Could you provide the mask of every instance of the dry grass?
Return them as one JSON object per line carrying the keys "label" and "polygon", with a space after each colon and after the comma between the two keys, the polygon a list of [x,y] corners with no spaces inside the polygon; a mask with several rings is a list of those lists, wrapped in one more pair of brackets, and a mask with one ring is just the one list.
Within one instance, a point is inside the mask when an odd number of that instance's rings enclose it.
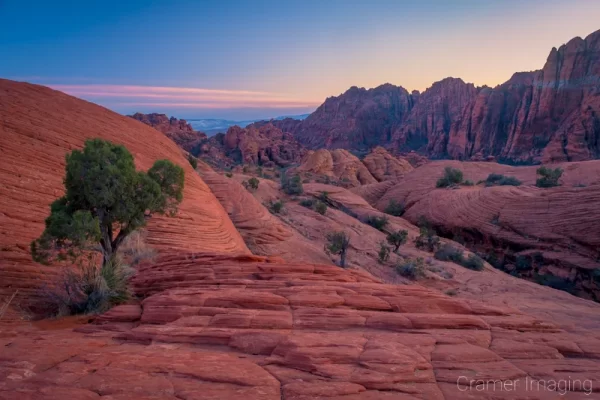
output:
{"label": "dry grass", "polygon": [[1,320],[8,309],[11,303],[14,299],[16,296],[18,292],[18,290],[16,290],[5,304],[0,307],[0,320]]}
{"label": "dry grass", "polygon": [[132,233],[124,240],[118,251],[124,262],[133,267],[144,261],[154,261],[156,257],[156,251],[146,243],[147,232],[144,230],[140,230]]}

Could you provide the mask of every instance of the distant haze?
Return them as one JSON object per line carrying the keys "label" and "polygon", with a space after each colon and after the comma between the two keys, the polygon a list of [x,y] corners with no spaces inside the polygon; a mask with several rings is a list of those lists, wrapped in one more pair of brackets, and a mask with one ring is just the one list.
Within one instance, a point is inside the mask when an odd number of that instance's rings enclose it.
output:
{"label": "distant haze", "polygon": [[[241,121],[218,119],[199,119],[189,118],[191,119],[186,119],[192,126],[195,130],[203,132],[210,136],[222,132],[226,132],[229,127],[236,125],[241,127],[245,127],[248,125],[264,119],[257,119]],[[264,120],[276,119],[277,120],[286,118],[290,118],[302,120],[306,118],[309,114],[297,115],[281,116],[273,118],[265,118]]]}
{"label": "distant haze", "polygon": [[0,77],[43,84],[102,105],[124,114],[158,112],[171,115],[234,120],[263,119],[275,115],[312,113],[327,97],[340,94],[352,86],[371,88],[387,82],[422,91],[434,82],[450,76],[480,85],[494,86],[509,79],[513,72],[541,68],[551,49],[577,36],[586,36],[600,27],[600,0],[485,0],[433,0],[407,1],[303,0],[250,2],[242,0],[161,2],[107,0],[102,2],[34,2],[0,1]]}

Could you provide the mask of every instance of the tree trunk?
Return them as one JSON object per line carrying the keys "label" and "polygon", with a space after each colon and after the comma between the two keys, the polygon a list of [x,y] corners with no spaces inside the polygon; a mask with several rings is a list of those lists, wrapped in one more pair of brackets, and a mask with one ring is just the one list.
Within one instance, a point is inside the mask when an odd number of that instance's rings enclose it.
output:
{"label": "tree trunk", "polygon": [[344,249],[340,254],[340,266],[343,268],[345,268],[346,260],[346,252]]}

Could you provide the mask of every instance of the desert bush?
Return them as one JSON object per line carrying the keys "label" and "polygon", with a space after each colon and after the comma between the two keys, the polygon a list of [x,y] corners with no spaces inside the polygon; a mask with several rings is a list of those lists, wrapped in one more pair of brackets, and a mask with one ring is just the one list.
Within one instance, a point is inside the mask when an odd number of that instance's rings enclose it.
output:
{"label": "desert bush", "polygon": [[188,153],[188,161],[194,170],[197,169],[198,163],[196,158],[190,153],[189,155]]}
{"label": "desert bush", "polygon": [[450,289],[445,291],[445,294],[449,296],[456,296],[458,293],[459,292],[455,289]]}
{"label": "desert bush", "polygon": [[438,180],[435,187],[442,188],[449,187],[463,183],[463,174],[461,170],[453,168],[448,166],[444,170],[444,174]]}
{"label": "desert bush", "polygon": [[493,174],[489,174],[485,181],[485,186],[489,187],[490,186],[519,186],[523,183],[516,178],[511,176],[505,176],[501,174],[491,173]]}
{"label": "desert bush", "polygon": [[564,171],[560,168],[556,168],[554,169],[543,166],[538,168],[536,172],[539,177],[536,181],[536,186],[542,188],[556,187],[560,185],[559,181]]}
{"label": "desert bush", "polygon": [[390,215],[399,217],[403,215],[405,211],[405,207],[404,203],[400,202],[397,201],[392,199],[393,200],[390,200],[384,211],[385,213]]}
{"label": "desert bush", "polygon": [[425,272],[424,263],[422,258],[417,258],[415,259],[410,259],[404,262],[397,265],[395,269],[398,274],[404,277],[414,280],[419,279],[425,276]]}
{"label": "desert bush", "polygon": [[474,185],[473,181],[469,180],[465,180],[463,184],[465,186],[474,186]]}
{"label": "desert bush", "polygon": [[384,262],[388,261],[390,253],[390,248],[382,242],[379,244],[380,246],[378,253],[378,261],[383,264]]}
{"label": "desert bush", "polygon": [[434,257],[439,260],[444,261],[450,261],[455,263],[460,264],[464,261],[463,251],[458,249],[450,244],[446,244],[439,249],[439,250],[435,252]]}
{"label": "desert bush", "polygon": [[325,203],[329,202],[330,201],[329,196],[327,191],[321,191],[318,198],[319,198],[319,200]]}
{"label": "desert bush", "polygon": [[400,230],[398,231],[389,233],[386,239],[389,244],[393,246],[394,250],[394,252],[397,252],[400,246],[406,243],[408,236],[408,231],[406,230]]}
{"label": "desert bush", "polygon": [[271,200],[270,201],[267,206],[267,207],[272,214],[278,214],[282,212],[284,207],[284,204],[282,200],[275,201]]}
{"label": "desert bush", "polygon": [[350,237],[344,232],[333,232],[326,235],[327,241],[325,248],[326,253],[330,254],[339,255],[340,259],[339,265],[345,269],[347,252],[350,242]]}
{"label": "desert bush", "polygon": [[483,270],[484,266],[484,262],[482,258],[474,254],[470,254],[468,258],[463,258],[463,261],[459,264],[464,267],[472,270],[479,271]]}
{"label": "desert bush", "polygon": [[378,230],[383,231],[387,225],[389,221],[387,217],[388,216],[380,216],[382,217],[374,216],[368,216],[365,222],[369,225],[373,227]]}
{"label": "desert bush", "polygon": [[252,190],[256,190],[259,186],[260,181],[255,177],[253,177],[248,180],[248,185]]}
{"label": "desert bush", "polygon": [[290,179],[284,171],[281,175],[281,187],[284,192],[289,195],[298,195],[303,193],[303,188],[302,181],[299,175],[296,175],[291,178]]}
{"label": "desert bush", "polygon": [[312,209],[315,203],[315,201],[316,200],[307,198],[308,199],[302,199],[299,204],[304,207]]}
{"label": "desert bush", "polygon": [[420,249],[432,252],[436,251],[440,245],[440,240],[435,231],[429,222],[422,217],[419,220],[418,224],[420,228],[420,232],[419,236],[415,240],[415,246]]}
{"label": "desert bush", "polygon": [[328,207],[325,203],[321,201],[317,201],[314,208],[316,212],[317,212],[322,215],[324,215],[326,212],[328,208]]}
{"label": "desert bush", "polygon": [[225,175],[226,177],[231,178],[233,177],[233,173],[231,172],[226,172]]}

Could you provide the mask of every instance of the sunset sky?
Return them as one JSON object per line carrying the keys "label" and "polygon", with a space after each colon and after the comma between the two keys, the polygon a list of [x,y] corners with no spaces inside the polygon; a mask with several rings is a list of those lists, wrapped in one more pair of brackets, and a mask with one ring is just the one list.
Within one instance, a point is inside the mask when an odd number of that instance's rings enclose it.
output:
{"label": "sunset sky", "polygon": [[382,0],[360,1],[141,1],[34,1],[0,0],[0,77],[44,84],[102,105],[121,113],[142,112],[161,112],[185,118],[253,119],[311,112],[328,96],[339,95],[351,86],[372,87],[388,82],[413,90],[424,90],[435,81],[451,76],[480,85],[494,86],[506,80],[515,72],[541,68],[552,47],[557,47],[576,36],[584,37],[600,28],[600,1],[586,0],[522,0],[420,1]]}

